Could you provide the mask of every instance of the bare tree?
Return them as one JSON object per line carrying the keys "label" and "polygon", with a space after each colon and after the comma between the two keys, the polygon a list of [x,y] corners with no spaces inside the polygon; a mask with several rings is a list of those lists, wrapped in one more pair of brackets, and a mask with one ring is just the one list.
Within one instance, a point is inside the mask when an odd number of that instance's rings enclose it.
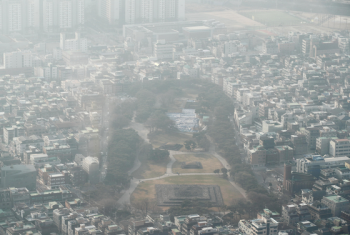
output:
{"label": "bare tree", "polygon": [[147,215],[148,211],[150,207],[150,202],[148,198],[144,198],[140,200],[135,203],[134,207],[139,210],[140,210],[143,215]]}
{"label": "bare tree", "polygon": [[141,205],[144,211],[146,216],[147,216],[150,205],[150,202],[148,198],[145,198],[141,200]]}
{"label": "bare tree", "polygon": [[265,172],[261,172],[260,175],[262,177],[264,184],[266,180],[268,176],[269,175]]}

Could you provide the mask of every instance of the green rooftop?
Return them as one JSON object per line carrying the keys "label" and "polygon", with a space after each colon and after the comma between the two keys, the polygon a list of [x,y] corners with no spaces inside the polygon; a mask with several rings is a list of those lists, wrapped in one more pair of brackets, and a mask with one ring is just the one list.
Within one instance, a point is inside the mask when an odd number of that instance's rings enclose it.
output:
{"label": "green rooftop", "polygon": [[327,198],[327,199],[337,203],[338,202],[348,202],[348,200],[340,196],[334,195],[336,196],[331,195],[333,196],[326,196],[323,198]]}

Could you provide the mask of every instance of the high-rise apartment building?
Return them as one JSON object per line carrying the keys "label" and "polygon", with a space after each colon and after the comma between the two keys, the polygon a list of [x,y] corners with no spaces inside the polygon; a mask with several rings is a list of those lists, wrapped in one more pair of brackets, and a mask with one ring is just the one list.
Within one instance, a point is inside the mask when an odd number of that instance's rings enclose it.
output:
{"label": "high-rise apartment building", "polygon": [[98,5],[98,15],[102,18],[106,20],[111,24],[117,24],[122,23],[122,21],[124,14],[123,9],[124,11],[124,1],[122,0],[99,0]]}
{"label": "high-rise apartment building", "polygon": [[32,53],[29,51],[16,51],[12,52],[4,53],[3,57],[4,65],[5,68],[16,68],[31,67],[33,66],[32,59]]}
{"label": "high-rise apartment building", "polygon": [[85,0],[2,0],[0,3],[0,31],[4,33],[21,32],[31,30],[43,30],[49,32],[56,31],[62,29],[68,29],[85,23]]}
{"label": "high-rise apartment building", "polygon": [[130,24],[138,23],[159,22],[170,21],[185,20],[185,0],[99,0],[97,8],[98,10],[98,15],[102,18],[106,19],[110,24],[123,24],[121,23]]}
{"label": "high-rise apartment building", "polygon": [[61,50],[78,51],[82,52],[86,52],[88,50],[87,39],[85,38],[81,38],[80,33],[78,32],[75,33],[75,38],[71,39],[66,39],[66,35],[65,33],[61,33],[60,36],[60,46]]}
{"label": "high-rise apartment building", "polygon": [[40,0],[27,0],[27,27],[31,29],[38,30],[41,28],[41,24],[40,13],[41,11]]}
{"label": "high-rise apartment building", "polygon": [[68,29],[80,25],[84,24],[85,20],[85,0],[43,0],[42,7],[42,20],[43,30],[49,32],[54,31],[58,29]]}

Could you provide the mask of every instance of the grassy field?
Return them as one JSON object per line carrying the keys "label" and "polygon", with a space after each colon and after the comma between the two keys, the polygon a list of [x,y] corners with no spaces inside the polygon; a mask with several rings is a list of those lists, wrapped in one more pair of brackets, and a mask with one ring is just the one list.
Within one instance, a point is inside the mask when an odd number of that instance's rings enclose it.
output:
{"label": "grassy field", "polygon": [[141,165],[136,171],[132,173],[132,176],[138,179],[142,179],[158,177],[164,175],[166,172],[166,167],[168,163],[170,160],[170,158],[169,157],[169,161],[165,161],[157,164],[153,162],[149,161],[148,161],[145,159],[140,159],[141,163]]}
{"label": "grassy field", "polygon": [[300,25],[302,20],[297,17],[292,16],[285,12],[281,11],[241,11],[240,14],[250,19],[254,19],[255,21],[259,22],[268,26],[277,26],[282,25],[280,26],[287,25]]}
{"label": "grassy field", "polygon": [[[210,154],[183,154],[179,155],[174,155],[174,156],[177,161],[173,164],[173,172],[186,173],[212,173],[216,169],[220,169],[223,167],[221,163],[213,156]],[[201,162],[203,169],[182,169],[181,167],[181,163],[183,162],[189,163],[194,162]]]}
{"label": "grassy field", "polygon": [[191,139],[192,137],[192,135],[191,134],[187,135],[189,134],[175,132],[169,133],[160,132],[153,135],[150,135],[150,143],[156,148],[158,148],[163,145],[170,144],[182,144],[187,140]]}
{"label": "grassy field", "polygon": [[139,185],[131,196],[131,203],[133,204],[142,199],[147,198],[151,200],[155,199],[156,195],[155,190],[155,184],[187,184],[210,185],[216,185],[220,186],[221,191],[224,201],[225,205],[230,205],[233,200],[244,198],[238,190],[231,185],[229,181],[224,179],[219,176],[176,176],[157,180],[143,182]]}

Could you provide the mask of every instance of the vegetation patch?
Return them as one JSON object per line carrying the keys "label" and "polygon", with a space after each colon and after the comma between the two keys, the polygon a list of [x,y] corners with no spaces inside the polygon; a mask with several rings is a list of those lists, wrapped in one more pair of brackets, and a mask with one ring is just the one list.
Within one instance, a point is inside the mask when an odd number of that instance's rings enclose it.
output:
{"label": "vegetation patch", "polygon": [[[223,167],[221,163],[212,155],[208,153],[194,153],[192,154],[184,154],[174,155],[174,157],[177,161],[173,164],[173,172],[176,173],[213,173],[215,169],[220,169]],[[184,163],[188,164],[195,162],[200,162],[203,168],[201,169],[184,169],[182,168],[182,164]]]}
{"label": "vegetation patch", "polygon": [[157,163],[146,159],[140,159],[141,163],[141,165],[136,171],[132,173],[132,177],[139,179],[144,179],[158,177],[164,175],[166,172],[166,167],[170,159],[169,157],[168,160]]}
{"label": "vegetation patch", "polygon": [[183,133],[177,132],[172,132],[158,131],[156,132],[150,133],[148,136],[152,145],[157,148],[161,146],[168,145],[182,144],[187,140],[191,139],[192,137],[191,135]]}
{"label": "vegetation patch", "polygon": [[177,151],[178,151],[184,146],[180,144],[175,144],[173,145],[166,145],[160,146],[160,149],[168,150]]}

